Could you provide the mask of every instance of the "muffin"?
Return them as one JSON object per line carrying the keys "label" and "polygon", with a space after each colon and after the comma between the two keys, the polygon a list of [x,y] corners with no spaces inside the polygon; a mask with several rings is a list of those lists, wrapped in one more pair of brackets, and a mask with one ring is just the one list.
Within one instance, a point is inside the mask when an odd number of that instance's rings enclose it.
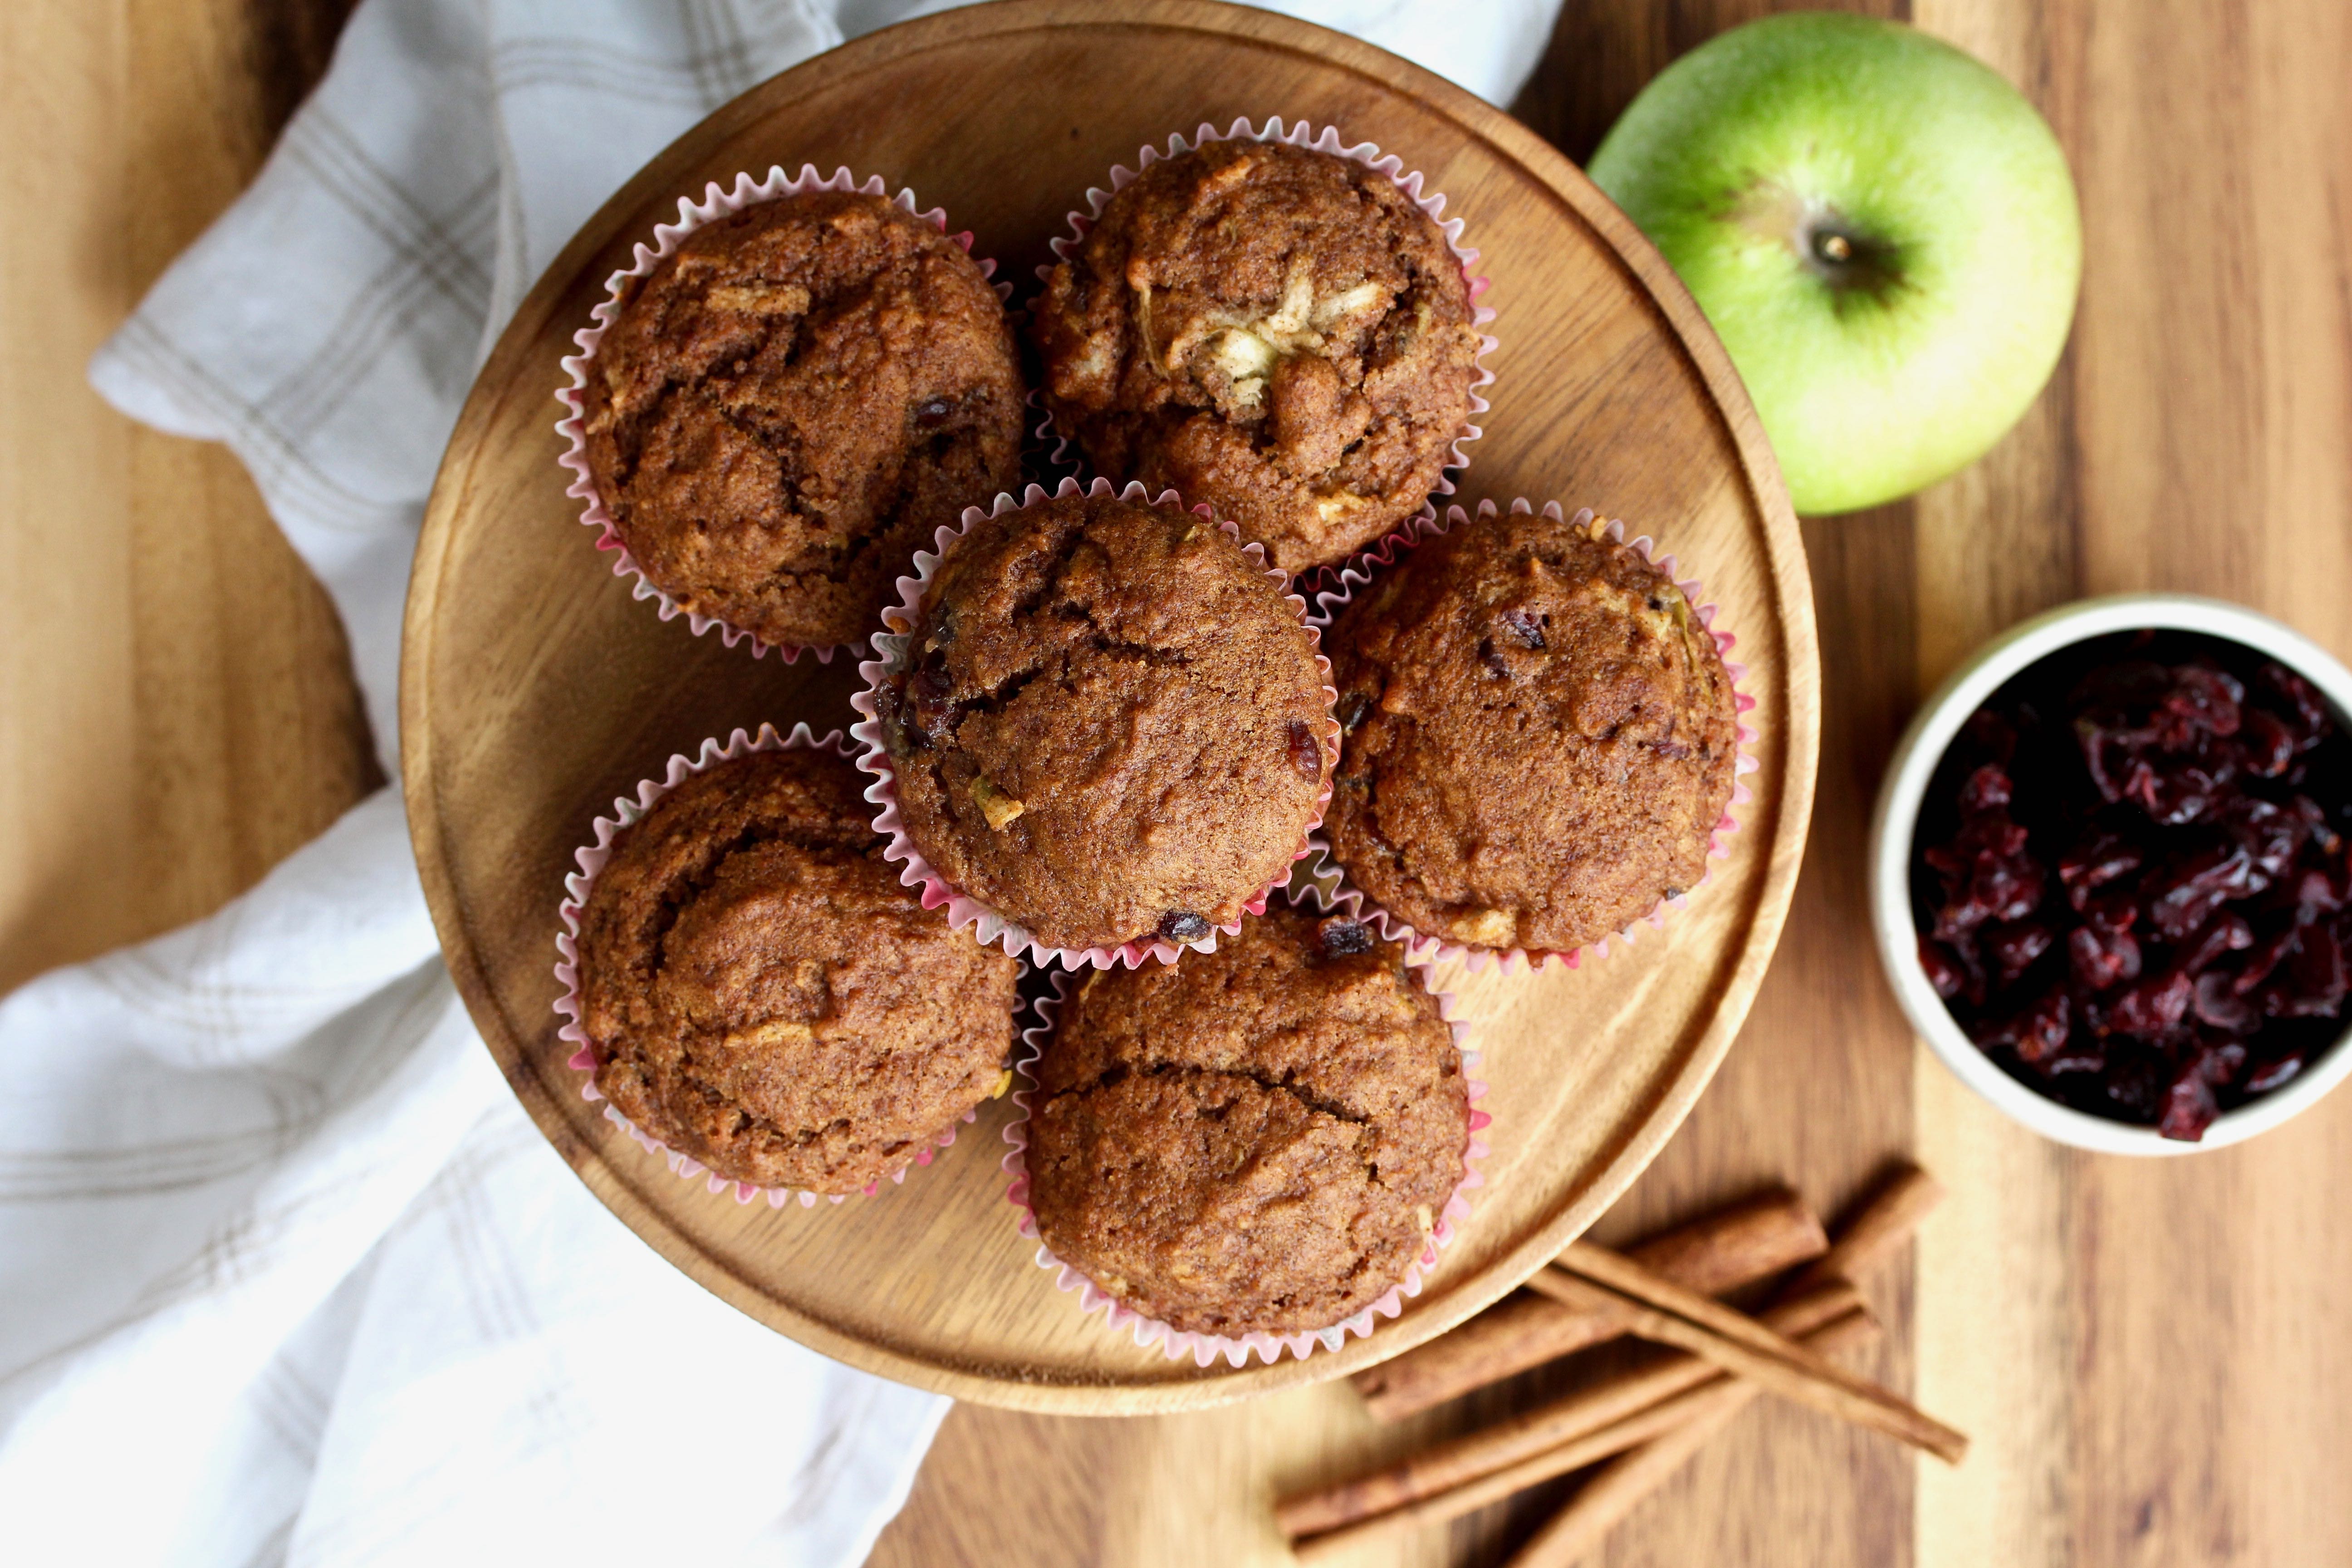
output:
{"label": "muffin", "polygon": [[827,752],[754,752],[688,778],[619,837],[583,902],[577,944],[581,1024],[594,1060],[594,1084],[643,1131],[735,1181],[830,1194],[853,1192],[902,1169],[967,1112],[1007,1086],[1018,963],[957,932],[896,879],[853,764]]}
{"label": "muffin", "polygon": [[1105,476],[1174,489],[1231,518],[1284,569],[1294,574],[1343,560],[1422,509],[1465,427],[1480,342],[1465,272],[1437,224],[1384,174],[1351,159],[1279,142],[1219,142],[1150,165],[1114,195],[1069,257],[1055,267],[1032,316],[1050,413]]}
{"label": "muffin", "polygon": [[1195,513],[1115,495],[1099,483],[973,521],[927,584],[902,667],[878,683],[874,704],[905,834],[939,878],[1054,949],[1112,949],[1132,942],[1193,942],[1240,919],[1246,901],[1286,873],[1318,814],[1333,730],[1323,671],[1297,605],[1223,530]]}
{"label": "muffin", "polygon": [[1339,611],[1327,637],[1345,740],[1325,829],[1334,855],[1356,887],[1421,933],[1481,948],[1568,952],[1622,930],[1703,878],[1712,838],[1734,792],[1738,738],[1736,695],[1714,638],[1677,585],[1633,549],[1551,514],[1483,511],[1415,548]]}
{"label": "muffin", "polygon": [[866,637],[907,560],[945,524],[1017,482],[1024,392],[1003,303],[977,262],[940,229],[877,195],[818,191],[760,203],[698,227],[645,276],[627,280],[614,318],[585,368],[580,399],[589,477],[639,570],[678,605],[782,646],[834,646]]}
{"label": "muffin", "polygon": [[1406,1278],[1463,1175],[1470,1114],[1461,1055],[1434,1000],[1403,965],[1402,950],[1345,917],[1326,918],[1277,903],[1211,953],[1187,955],[1179,965],[1096,973],[1072,984],[1047,1049],[1031,1070],[1040,1085],[1028,1131],[1029,1200],[1042,1240],[1055,1255],[1133,1310],[1181,1330],[1214,1335],[1288,1334],[1328,1328],[1362,1310]]}

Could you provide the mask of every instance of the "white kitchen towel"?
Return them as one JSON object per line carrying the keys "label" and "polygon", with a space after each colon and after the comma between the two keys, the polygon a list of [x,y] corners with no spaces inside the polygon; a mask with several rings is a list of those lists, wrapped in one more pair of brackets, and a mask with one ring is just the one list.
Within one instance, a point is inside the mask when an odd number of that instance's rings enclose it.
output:
{"label": "white kitchen towel", "polygon": [[[688,1561],[851,1567],[902,1500],[945,1402],[840,1368],[745,1320],[676,1274],[598,1206],[524,1120],[474,1035],[439,964],[394,794],[373,796],[221,914],[168,937],[37,980],[0,1004],[0,1069],[13,1091],[0,1162],[0,1558],[30,1563],[246,1565]],[[161,428],[230,444],[341,612],[376,739],[393,762],[398,622],[416,526],[440,450],[478,361],[530,282],[594,206],[661,145],[740,89],[851,35],[940,5],[874,0],[362,0],[321,84],[245,196],[168,271],[90,368],[115,405]],[[1507,103],[1540,52],[1558,1],[1297,0],[1278,8],[1356,32]]]}

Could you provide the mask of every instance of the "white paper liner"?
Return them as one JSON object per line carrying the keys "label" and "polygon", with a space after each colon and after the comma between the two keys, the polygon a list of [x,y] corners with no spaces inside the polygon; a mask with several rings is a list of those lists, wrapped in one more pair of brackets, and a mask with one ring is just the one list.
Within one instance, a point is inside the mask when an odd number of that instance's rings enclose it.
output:
{"label": "white paper liner", "polygon": [[[772,644],[722,619],[687,610],[647,577],[621,538],[605,503],[596,491],[586,452],[583,390],[603,337],[622,311],[621,293],[631,280],[646,277],[689,235],[709,223],[761,203],[817,192],[859,192],[875,196],[887,195],[887,183],[877,174],[860,184],[845,166],[827,177],[805,163],[796,177],[775,166],[756,184],[748,170],[738,174],[731,189],[709,182],[700,204],[680,196],[678,221],[655,226],[655,245],[636,244],[632,266],[614,273],[608,280],[608,297],[592,310],[592,324],[573,334],[581,353],[560,361],[572,382],[554,395],[569,412],[555,424],[567,447],[558,461],[574,476],[565,494],[583,502],[581,522],[598,531],[596,549],[614,552],[614,574],[632,578],[632,597],[656,600],[664,622],[685,614],[696,637],[717,627],[727,647],[750,638],[755,658],[774,648],[789,665],[804,650],[803,645]],[[912,189],[900,189],[894,205],[947,235],[945,209],[919,210]],[[827,664],[836,649],[855,643],[804,647]],[[975,236],[961,230],[948,237],[970,254]],[[988,258],[974,258],[982,276],[993,279],[997,263]],[[1001,299],[1010,300],[1010,281],[992,284]]]}
{"label": "white paper liner", "polygon": [[[947,552],[977,522],[1044,503],[1078,496],[1108,498],[1195,512],[1238,543],[1238,526],[1216,517],[1206,504],[1188,507],[1172,489],[1152,496],[1137,481],[1116,490],[1099,477],[1086,488],[1066,478],[1051,495],[1033,483],[1019,500],[1001,492],[991,509],[968,508],[958,526],[938,530],[935,550],[913,556],[915,575],[898,579],[902,603],[883,612],[885,628],[870,639],[877,657],[858,666],[866,685],[850,701],[863,717],[848,732],[864,746],[858,763],[877,781],[865,794],[878,807],[875,829],[888,836],[887,858],[905,863],[902,884],[920,887],[925,908],[946,907],[953,927],[971,926],[982,943],[1001,942],[1007,952],[1042,967],[1133,967],[1149,959],[1173,963],[1183,947],[1213,952],[1217,932],[1238,933],[1240,920],[1215,926],[1198,941],[1180,943],[1156,937],[1111,947],[1061,948],[1045,945],[1024,928],[949,882],[914,845],[901,820],[895,791],[895,773],[884,741],[875,695],[881,686],[898,672],[929,581]],[[1247,558],[1266,574],[1298,614],[1322,681],[1327,704],[1322,785],[1293,863],[1308,856],[1328,802],[1339,756],[1339,730],[1327,705],[1336,701],[1328,660],[1321,654],[1319,633],[1286,574],[1266,564],[1263,547],[1254,543],[1240,546]],[[1287,876],[1273,878],[1244,903],[1245,916],[1262,912],[1267,897]]]}
{"label": "white paper liner", "polygon": [[[1009,1179],[1007,1200],[1018,1209],[1021,1235],[1037,1243],[1036,1266],[1055,1272],[1058,1289],[1076,1293],[1083,1314],[1103,1313],[1106,1329],[1129,1331],[1139,1348],[1157,1346],[1170,1361],[1189,1355],[1203,1369],[1222,1355],[1233,1368],[1244,1367],[1254,1352],[1268,1365],[1288,1353],[1303,1360],[1318,1349],[1337,1352],[1350,1335],[1370,1336],[1378,1319],[1400,1316],[1405,1298],[1418,1297],[1424,1280],[1471,1212],[1470,1193],[1485,1184],[1475,1163],[1491,1151],[1480,1135],[1493,1120],[1478,1104],[1488,1085],[1469,1076],[1480,1056],[1471,1046],[1472,1024],[1455,1016],[1454,997],[1432,984],[1432,962],[1407,952],[1406,960],[1424,991],[1434,998],[1461,1053],[1468,1115],[1461,1179],[1440,1211],[1432,1232],[1402,1279],[1370,1304],[1337,1324],[1287,1335],[1258,1331],[1237,1337],[1183,1331],[1126,1305],[1044,1244],[1028,1198],[1027,1122],[1034,1109],[1032,1089],[1015,1088],[1013,1097],[1022,1114],[1003,1131],[1010,1150],[1001,1166]],[[1023,1031],[1014,1068],[1033,1087],[1038,1082],[1034,1068],[1050,1040],[1072,974],[1052,972],[1053,992],[1031,1004],[1036,1022]],[[1309,889],[1305,900],[1333,910],[1318,889]]]}
{"label": "white paper liner", "polygon": [[[583,1025],[578,968],[580,915],[595,879],[610,859],[617,835],[643,818],[657,802],[690,776],[753,752],[810,749],[828,751],[846,761],[855,762],[854,752],[838,729],[818,738],[806,723],[796,723],[788,736],[780,737],[772,725],[762,724],[755,737],[738,728],[723,746],[714,738],[706,740],[694,758],[673,753],[663,778],[641,781],[634,795],[615,799],[613,816],[594,819],[593,842],[574,852],[580,870],[566,877],[567,896],[558,908],[562,928],[555,940],[560,957],[554,972],[564,991],[554,1009],[567,1019],[558,1037],[575,1047],[566,1065],[586,1076],[581,1092],[585,1100],[604,1103],[604,1115],[648,1152],[663,1158],[676,1175],[687,1180],[704,1179],[712,1194],[733,1190],[737,1203],[747,1204],[763,1194],[771,1207],[781,1208],[794,1195],[803,1207],[814,1207],[821,1195],[838,1205],[847,1196],[734,1181],[710,1172],[700,1163],[648,1134],[610,1103],[594,1083],[594,1057]],[[964,1113],[888,1176],[893,1184],[902,1183],[909,1167],[929,1165],[936,1152],[955,1142],[958,1125],[975,1121],[977,1106]],[[878,1191],[879,1180],[862,1189],[867,1196]]]}
{"label": "white paper liner", "polygon": [[[1188,140],[1181,133],[1171,133],[1165,152],[1149,143],[1139,150],[1134,169],[1115,164],[1108,174],[1109,188],[1090,187],[1086,193],[1087,209],[1066,214],[1070,235],[1049,241],[1057,260],[1070,259],[1114,195],[1156,163],[1219,141],[1277,142],[1354,161],[1383,175],[1436,224],[1461,268],[1472,310],[1472,325],[1482,328],[1496,320],[1496,310],[1480,302],[1491,281],[1476,270],[1481,253],[1463,246],[1464,220],[1442,218],[1447,198],[1441,194],[1423,195],[1423,175],[1404,170],[1402,159],[1369,142],[1343,146],[1336,125],[1315,129],[1303,120],[1288,125],[1277,115],[1255,129],[1245,116],[1221,131],[1204,121]],[[1038,416],[1034,436],[1047,462],[1061,469],[1083,473],[1089,469],[1073,438],[1059,431],[1041,395],[1032,395]],[[1470,467],[1463,447],[1483,436],[1483,426],[1466,421],[1461,433],[1448,443],[1448,459],[1431,495],[1444,498],[1456,493],[1456,479]],[[1481,331],[1470,392],[1470,416],[1480,416],[1492,409],[1482,391],[1496,379],[1484,359],[1499,345],[1496,337]],[[1316,566],[1298,575],[1312,584],[1337,574],[1338,563]],[[1036,268],[1041,282],[1051,276],[1052,263]]]}
{"label": "white paper liner", "polygon": [[[1588,951],[1597,959],[1609,956],[1611,936],[1571,952],[1476,947],[1418,931],[1349,881],[1325,836],[1315,835],[1312,856],[1297,871],[1293,886],[1314,885],[1328,902],[1339,906],[1427,962],[1459,958],[1473,973],[1498,962],[1504,973],[1541,968],[1550,963],[1575,969]],[[1354,557],[1337,574],[1333,586],[1317,593],[1312,623],[1323,631],[1375,574],[1428,539],[1471,521],[1462,507],[1454,504],[1442,520],[1432,510]],[[1756,708],[1755,697],[1738,689],[1748,667],[1728,658],[1737,637],[1714,626],[1718,606],[1702,602],[1703,585],[1698,579],[1680,579],[1675,556],[1660,554],[1647,534],[1627,542],[1622,520],[1610,520],[1600,536],[1633,550],[1682,590],[1701,626],[1714,637],[1734,690],[1736,712],[1743,716]],[[1760,765],[1748,750],[1759,739],[1757,730],[1742,719],[1738,725],[1733,793],[1710,837],[1707,858],[1711,862],[1728,857],[1727,837],[1739,827],[1733,811],[1754,799],[1744,780]],[[1689,894],[1712,879],[1711,865],[1694,888],[1669,898],[1616,934],[1614,939],[1631,946],[1639,924],[1663,930],[1668,911],[1685,908]],[[1596,513],[1587,507],[1565,521],[1568,528],[1589,532]],[[1481,500],[1476,516],[1482,521],[1499,515],[1493,500]],[[1509,503],[1512,515],[1530,514],[1535,510],[1524,497]],[[1540,514],[1556,521],[1563,520],[1559,502],[1545,502]]]}

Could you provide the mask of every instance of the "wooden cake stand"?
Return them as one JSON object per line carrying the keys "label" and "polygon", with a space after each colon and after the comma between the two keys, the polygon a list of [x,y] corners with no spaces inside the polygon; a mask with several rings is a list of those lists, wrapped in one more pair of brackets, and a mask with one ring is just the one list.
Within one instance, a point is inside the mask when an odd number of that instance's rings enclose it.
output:
{"label": "wooden cake stand", "polygon": [[[488,359],[458,422],[426,515],[408,605],[402,696],[404,784],[417,856],[449,967],[486,1041],[529,1113],[600,1199],[667,1259],[742,1310],[821,1352],[884,1375],[995,1405],[1108,1415],[1201,1406],[1350,1372],[1436,1335],[1499,1298],[1584,1229],[1655,1154],[1704,1089],[1747,1013],[1781,929],[1807,827],[1820,728],[1816,637],[1799,532],[1754,414],[1722,349],[1662,259],[1572,165],[1514,121],[1457,88],[1364,44],[1272,15],[1188,0],[1113,5],[1022,0],[928,17],[855,42],[760,85],[691,130],[609,201],[539,281]],[[744,1206],[673,1174],[583,1100],[552,1010],[558,900],[593,818],[670,756],[737,727],[847,726],[855,658],[783,664],[657,619],[593,546],[558,464],[559,362],[634,245],[709,181],[805,163],[881,174],[971,230],[1023,300],[1084,190],[1171,132],[1279,113],[1398,153],[1466,222],[1498,313],[1491,403],[1459,498],[1591,505],[1656,538],[1721,607],[1761,735],[1730,853],[1682,910],[1575,969],[1466,977],[1454,987],[1479,1028],[1491,1147],[1471,1218],[1404,1314],[1337,1352],[1238,1369],[1166,1360],[1083,1314],[1018,1234],[999,1167],[1010,1101],[993,1102],[928,1170],[840,1205]]]}

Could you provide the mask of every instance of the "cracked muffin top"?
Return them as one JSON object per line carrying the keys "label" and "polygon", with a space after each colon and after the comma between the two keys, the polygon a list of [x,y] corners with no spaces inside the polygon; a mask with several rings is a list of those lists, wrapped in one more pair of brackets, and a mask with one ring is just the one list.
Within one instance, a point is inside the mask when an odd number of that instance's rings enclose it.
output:
{"label": "cracked muffin top", "polygon": [[1469,1133],[1466,1085],[1451,1030],[1393,944],[1344,917],[1324,918],[1277,902],[1211,953],[1188,953],[1178,965],[1093,973],[1073,984],[1043,1059],[1031,1069],[1041,1083],[1029,1131],[1030,1201],[1045,1244],[1123,1303],[1181,1330],[1228,1335],[1319,1331],[1362,1310],[1404,1277],[1459,1182]]}
{"label": "cracked muffin top", "polygon": [[1711,840],[1733,794],[1737,741],[1736,696],[1716,643],[1677,585],[1631,548],[1542,514],[1517,513],[1463,521],[1412,551],[1344,608],[1327,635],[1345,740],[1324,832],[1354,885],[1420,931],[1473,946],[1567,952],[1620,931],[1704,877]]}
{"label": "cracked muffin top", "polygon": [[688,778],[619,837],[582,910],[578,962],[583,1026],[595,1059],[594,1083],[638,1128],[732,1180],[830,1194],[855,1192],[904,1167],[968,1110],[1007,1087],[1018,963],[971,942],[897,881],[853,764],[824,751],[753,752]]}
{"label": "cracked muffin top", "polygon": [[1192,942],[1241,917],[1246,899],[1286,874],[1322,796],[1331,728],[1325,681],[1297,610],[1234,539],[1196,513],[1109,497],[1069,494],[974,522],[948,552],[925,592],[903,668],[876,696],[905,831],[942,878],[1053,947],[1077,949],[1146,941]]}
{"label": "cracked muffin top", "polygon": [[1286,572],[1339,562],[1419,510],[1435,486],[1467,419],[1479,340],[1464,271],[1437,225],[1382,174],[1351,160],[1281,143],[1219,142],[1150,165],[1114,196],[1070,258],[1055,266],[1033,316],[1049,409],[1103,475],[1172,488],[1231,518]]}
{"label": "cracked muffin top", "polygon": [[864,638],[914,551],[929,546],[936,529],[1017,484],[1024,393],[1003,304],[979,267],[955,241],[885,198],[856,192],[819,192],[758,204],[695,230],[646,276],[628,281],[615,319],[587,367],[583,395],[586,457],[597,491],[644,575],[682,606],[782,645],[832,646]]}

